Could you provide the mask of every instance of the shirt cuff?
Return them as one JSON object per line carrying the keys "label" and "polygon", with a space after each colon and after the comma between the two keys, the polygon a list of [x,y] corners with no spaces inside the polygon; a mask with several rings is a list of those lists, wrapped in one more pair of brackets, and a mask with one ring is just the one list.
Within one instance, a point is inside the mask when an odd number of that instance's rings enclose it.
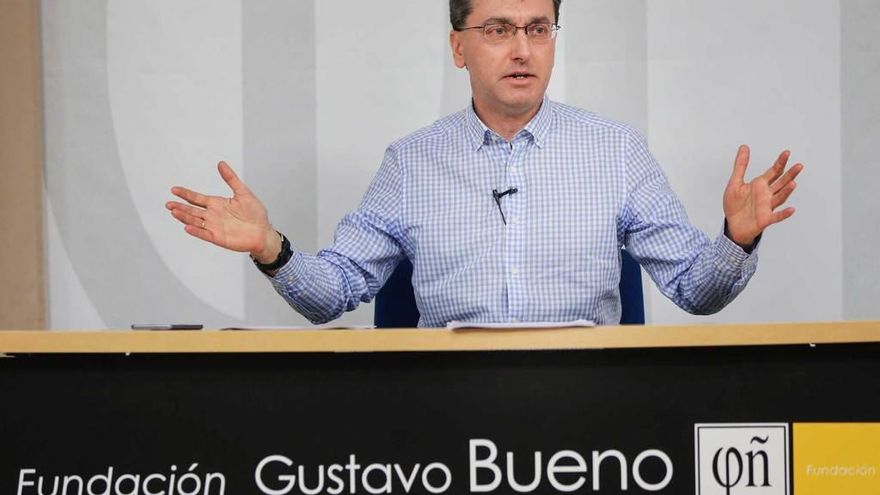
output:
{"label": "shirt cuff", "polygon": [[[746,254],[750,254],[754,251],[763,235],[762,231],[753,241],[749,248],[744,248],[740,247]],[[729,234],[728,223],[725,217],[723,224],[722,234],[730,240],[733,241]]]}
{"label": "shirt cuff", "polygon": [[751,252],[747,253],[743,248],[730,239],[723,230],[715,241],[716,258],[720,264],[722,269],[736,274],[753,273],[756,269],[758,254],[758,250],[761,239],[759,235],[752,247]]}
{"label": "shirt cuff", "polygon": [[295,251],[289,261],[276,272],[274,276],[265,275],[276,289],[285,293],[289,293],[298,283],[305,278],[305,273],[306,269],[304,257],[301,252]]}

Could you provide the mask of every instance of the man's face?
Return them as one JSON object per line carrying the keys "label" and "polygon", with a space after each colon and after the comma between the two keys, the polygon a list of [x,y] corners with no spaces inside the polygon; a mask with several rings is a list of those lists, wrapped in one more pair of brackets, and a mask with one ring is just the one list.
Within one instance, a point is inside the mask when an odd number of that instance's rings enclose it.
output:
{"label": "man's face", "polygon": [[[522,28],[512,38],[505,41],[492,43],[484,39],[483,30],[453,31],[449,37],[455,62],[458,68],[468,68],[474,99],[478,109],[510,116],[518,116],[533,111],[540,105],[549,82],[554,63],[555,39],[540,42],[528,39]],[[539,23],[556,23],[553,0],[472,0],[473,11],[466,20],[464,27],[501,23],[523,26]]]}

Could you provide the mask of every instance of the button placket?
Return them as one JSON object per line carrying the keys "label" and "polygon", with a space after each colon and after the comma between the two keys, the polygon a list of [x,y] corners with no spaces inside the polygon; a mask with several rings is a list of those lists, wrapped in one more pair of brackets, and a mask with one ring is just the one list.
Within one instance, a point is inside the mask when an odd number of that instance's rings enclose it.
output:
{"label": "button placket", "polygon": [[524,206],[522,164],[526,141],[522,136],[518,136],[511,144],[511,151],[506,164],[506,186],[510,188],[517,188],[519,193],[508,196],[508,200],[505,210],[508,220],[505,231],[508,289],[508,314],[512,321],[521,318],[523,286],[522,275],[523,266],[522,259],[522,230],[521,226],[522,212]]}
{"label": "button placket", "polygon": [[[506,182],[493,184],[501,192],[512,186],[506,171],[513,157],[513,147],[505,140],[499,136],[493,135],[492,140],[491,153],[496,164],[504,169],[504,175],[502,176]],[[501,261],[502,273],[498,274],[504,279],[505,305],[502,309],[503,314],[510,313],[510,300],[512,279],[509,272],[510,260],[508,255],[509,251],[509,221],[501,228],[502,236],[502,248],[500,253]],[[505,217],[508,213],[511,200],[517,194],[509,194],[504,196],[501,202],[501,208]],[[498,224],[502,223],[501,215],[498,215]]]}

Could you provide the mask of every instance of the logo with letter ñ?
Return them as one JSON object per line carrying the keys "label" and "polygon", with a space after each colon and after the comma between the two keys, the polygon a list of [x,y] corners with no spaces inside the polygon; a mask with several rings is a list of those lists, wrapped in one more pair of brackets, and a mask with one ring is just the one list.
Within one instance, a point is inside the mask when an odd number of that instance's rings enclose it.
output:
{"label": "logo with letter \u00f1", "polygon": [[695,470],[697,495],[790,495],[789,456],[789,425],[785,423],[758,423],[746,424],[734,423],[722,424],[695,424]]}

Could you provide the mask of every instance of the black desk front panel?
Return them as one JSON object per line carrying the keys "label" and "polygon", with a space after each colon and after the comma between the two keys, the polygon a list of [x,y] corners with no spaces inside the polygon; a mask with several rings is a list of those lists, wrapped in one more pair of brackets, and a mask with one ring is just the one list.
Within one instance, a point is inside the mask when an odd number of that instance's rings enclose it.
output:
{"label": "black desk front panel", "polygon": [[[68,476],[67,493],[75,493],[80,477],[84,493],[93,493],[150,495],[304,493],[319,486],[319,471],[324,473],[323,493],[471,493],[472,484],[481,493],[566,493],[634,493],[695,493],[695,425],[880,421],[880,344],[854,345],[568,351],[293,354],[34,355],[0,360],[0,494],[36,494],[42,478],[44,495]],[[739,469],[726,450],[715,475],[737,489],[747,482],[731,469]],[[552,484],[547,465],[553,455],[566,450],[578,453],[586,463],[585,473],[564,473],[560,466],[578,466],[572,455],[558,454]],[[619,456],[604,458],[595,481],[594,454],[621,453],[627,476],[621,480]],[[497,448],[497,474],[489,465],[490,444]],[[538,484],[529,487],[535,476],[535,452],[541,452]],[[522,491],[511,488],[510,474]],[[515,461],[508,469],[507,452]]]}

